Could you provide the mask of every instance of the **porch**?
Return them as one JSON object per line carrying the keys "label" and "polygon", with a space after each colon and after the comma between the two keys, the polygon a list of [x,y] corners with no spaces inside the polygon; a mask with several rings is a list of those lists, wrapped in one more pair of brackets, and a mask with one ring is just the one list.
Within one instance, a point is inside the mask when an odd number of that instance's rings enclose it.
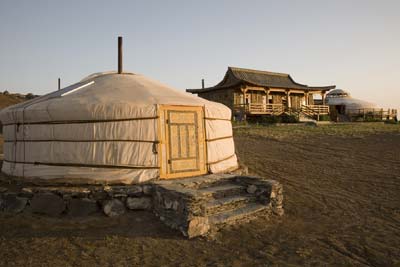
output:
{"label": "porch", "polygon": [[234,110],[236,112],[242,112],[249,115],[274,115],[278,116],[284,113],[302,113],[309,116],[322,115],[329,115],[329,106],[325,105],[303,105],[299,108],[290,108],[283,104],[275,104],[253,103],[249,103],[247,104],[243,104],[235,105]]}
{"label": "porch", "polygon": [[[247,88],[238,92],[235,95],[234,114],[251,115],[269,115],[278,116],[284,114],[300,116],[299,115],[318,118],[321,115],[329,115],[329,106],[325,104],[325,91],[311,92],[296,90],[286,90],[280,89],[270,90],[258,88],[250,89]],[[322,99],[314,99],[314,94],[319,94]]]}

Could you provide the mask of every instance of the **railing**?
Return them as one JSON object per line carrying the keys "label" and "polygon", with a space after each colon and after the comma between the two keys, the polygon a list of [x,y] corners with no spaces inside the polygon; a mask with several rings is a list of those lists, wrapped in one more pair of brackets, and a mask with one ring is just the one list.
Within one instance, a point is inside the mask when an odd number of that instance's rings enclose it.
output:
{"label": "railing", "polygon": [[392,120],[397,118],[397,110],[395,109],[382,109],[367,108],[363,109],[350,109],[346,110],[346,115],[353,119],[359,118],[363,118],[364,120],[367,118],[371,119],[384,120]]}
{"label": "railing", "polygon": [[262,114],[277,115],[281,115],[285,110],[285,108],[283,104],[273,104],[253,103],[248,103],[250,104],[235,105],[235,111],[243,111],[249,114]]}
{"label": "railing", "polygon": [[234,110],[237,112],[244,112],[248,114],[252,114],[256,115],[260,114],[273,115],[280,115],[284,113],[284,112],[288,112],[292,114],[296,113],[298,116],[298,113],[303,113],[306,115],[310,116],[325,115],[329,114],[329,106],[323,105],[304,105],[297,109],[295,108],[288,108],[284,106],[286,105],[280,104],[274,104],[252,103],[247,104],[235,105]]}
{"label": "railing", "polygon": [[305,114],[310,116],[321,115],[328,115],[329,113],[329,106],[325,105],[302,105],[301,108],[301,112]]}

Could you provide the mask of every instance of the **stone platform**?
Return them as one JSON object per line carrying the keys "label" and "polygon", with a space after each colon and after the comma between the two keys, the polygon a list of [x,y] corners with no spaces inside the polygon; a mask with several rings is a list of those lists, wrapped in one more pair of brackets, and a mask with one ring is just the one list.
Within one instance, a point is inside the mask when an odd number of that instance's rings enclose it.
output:
{"label": "stone platform", "polygon": [[0,212],[13,213],[25,213],[42,214],[48,216],[88,216],[101,212],[108,216],[119,216],[128,211],[141,210],[147,210],[152,211],[168,226],[178,230],[188,238],[207,235],[210,231],[217,230],[227,224],[234,224],[247,221],[261,214],[275,214],[279,216],[283,215],[282,198],[282,185],[275,181],[261,178],[231,174],[214,174],[183,179],[167,180],[160,180],[145,184],[135,185],[91,186],[41,186],[19,183],[14,185],[10,179],[7,183],[3,181],[0,186]]}

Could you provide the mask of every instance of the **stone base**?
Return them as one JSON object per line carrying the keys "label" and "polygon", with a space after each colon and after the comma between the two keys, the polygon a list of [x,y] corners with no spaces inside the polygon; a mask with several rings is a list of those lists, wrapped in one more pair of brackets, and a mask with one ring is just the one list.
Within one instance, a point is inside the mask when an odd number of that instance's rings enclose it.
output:
{"label": "stone base", "polygon": [[210,175],[177,180],[162,180],[155,183],[154,204],[154,211],[159,218],[166,224],[171,227],[179,230],[186,236],[190,238],[205,235],[211,230],[217,230],[228,224],[235,224],[253,219],[260,214],[275,215],[282,216],[284,212],[282,204],[283,200],[283,193],[281,184],[275,181],[257,177],[241,176],[225,174]]}
{"label": "stone base", "polygon": [[109,216],[116,216],[125,213],[127,209],[132,210],[151,210],[152,204],[152,194],[154,185],[150,184],[141,185],[101,186],[35,186],[31,184],[25,187],[23,184],[14,185],[10,183],[10,186],[4,186],[0,187],[0,212],[17,213],[26,211],[28,212],[50,216],[86,216],[102,212]]}
{"label": "stone base", "polygon": [[27,212],[49,216],[86,216],[101,212],[108,216],[118,216],[133,210],[151,210],[168,226],[178,230],[189,238],[205,235],[211,231],[219,229],[225,225],[237,223],[250,220],[260,214],[270,214],[283,215],[282,200],[283,202],[282,187],[278,182],[257,177],[243,176],[239,174],[214,174],[183,179],[161,180],[146,184],[113,186],[38,186],[19,184],[0,187],[0,212],[14,213]]}

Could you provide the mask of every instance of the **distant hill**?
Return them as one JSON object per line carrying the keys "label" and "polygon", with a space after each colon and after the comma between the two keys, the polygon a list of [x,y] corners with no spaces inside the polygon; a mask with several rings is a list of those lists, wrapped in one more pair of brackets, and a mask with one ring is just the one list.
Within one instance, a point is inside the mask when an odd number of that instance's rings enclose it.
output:
{"label": "distant hill", "polygon": [[6,91],[2,92],[4,93],[0,93],[0,110],[6,107],[23,102],[36,97],[38,96],[30,93],[26,94],[27,95],[15,93],[10,93]]}

